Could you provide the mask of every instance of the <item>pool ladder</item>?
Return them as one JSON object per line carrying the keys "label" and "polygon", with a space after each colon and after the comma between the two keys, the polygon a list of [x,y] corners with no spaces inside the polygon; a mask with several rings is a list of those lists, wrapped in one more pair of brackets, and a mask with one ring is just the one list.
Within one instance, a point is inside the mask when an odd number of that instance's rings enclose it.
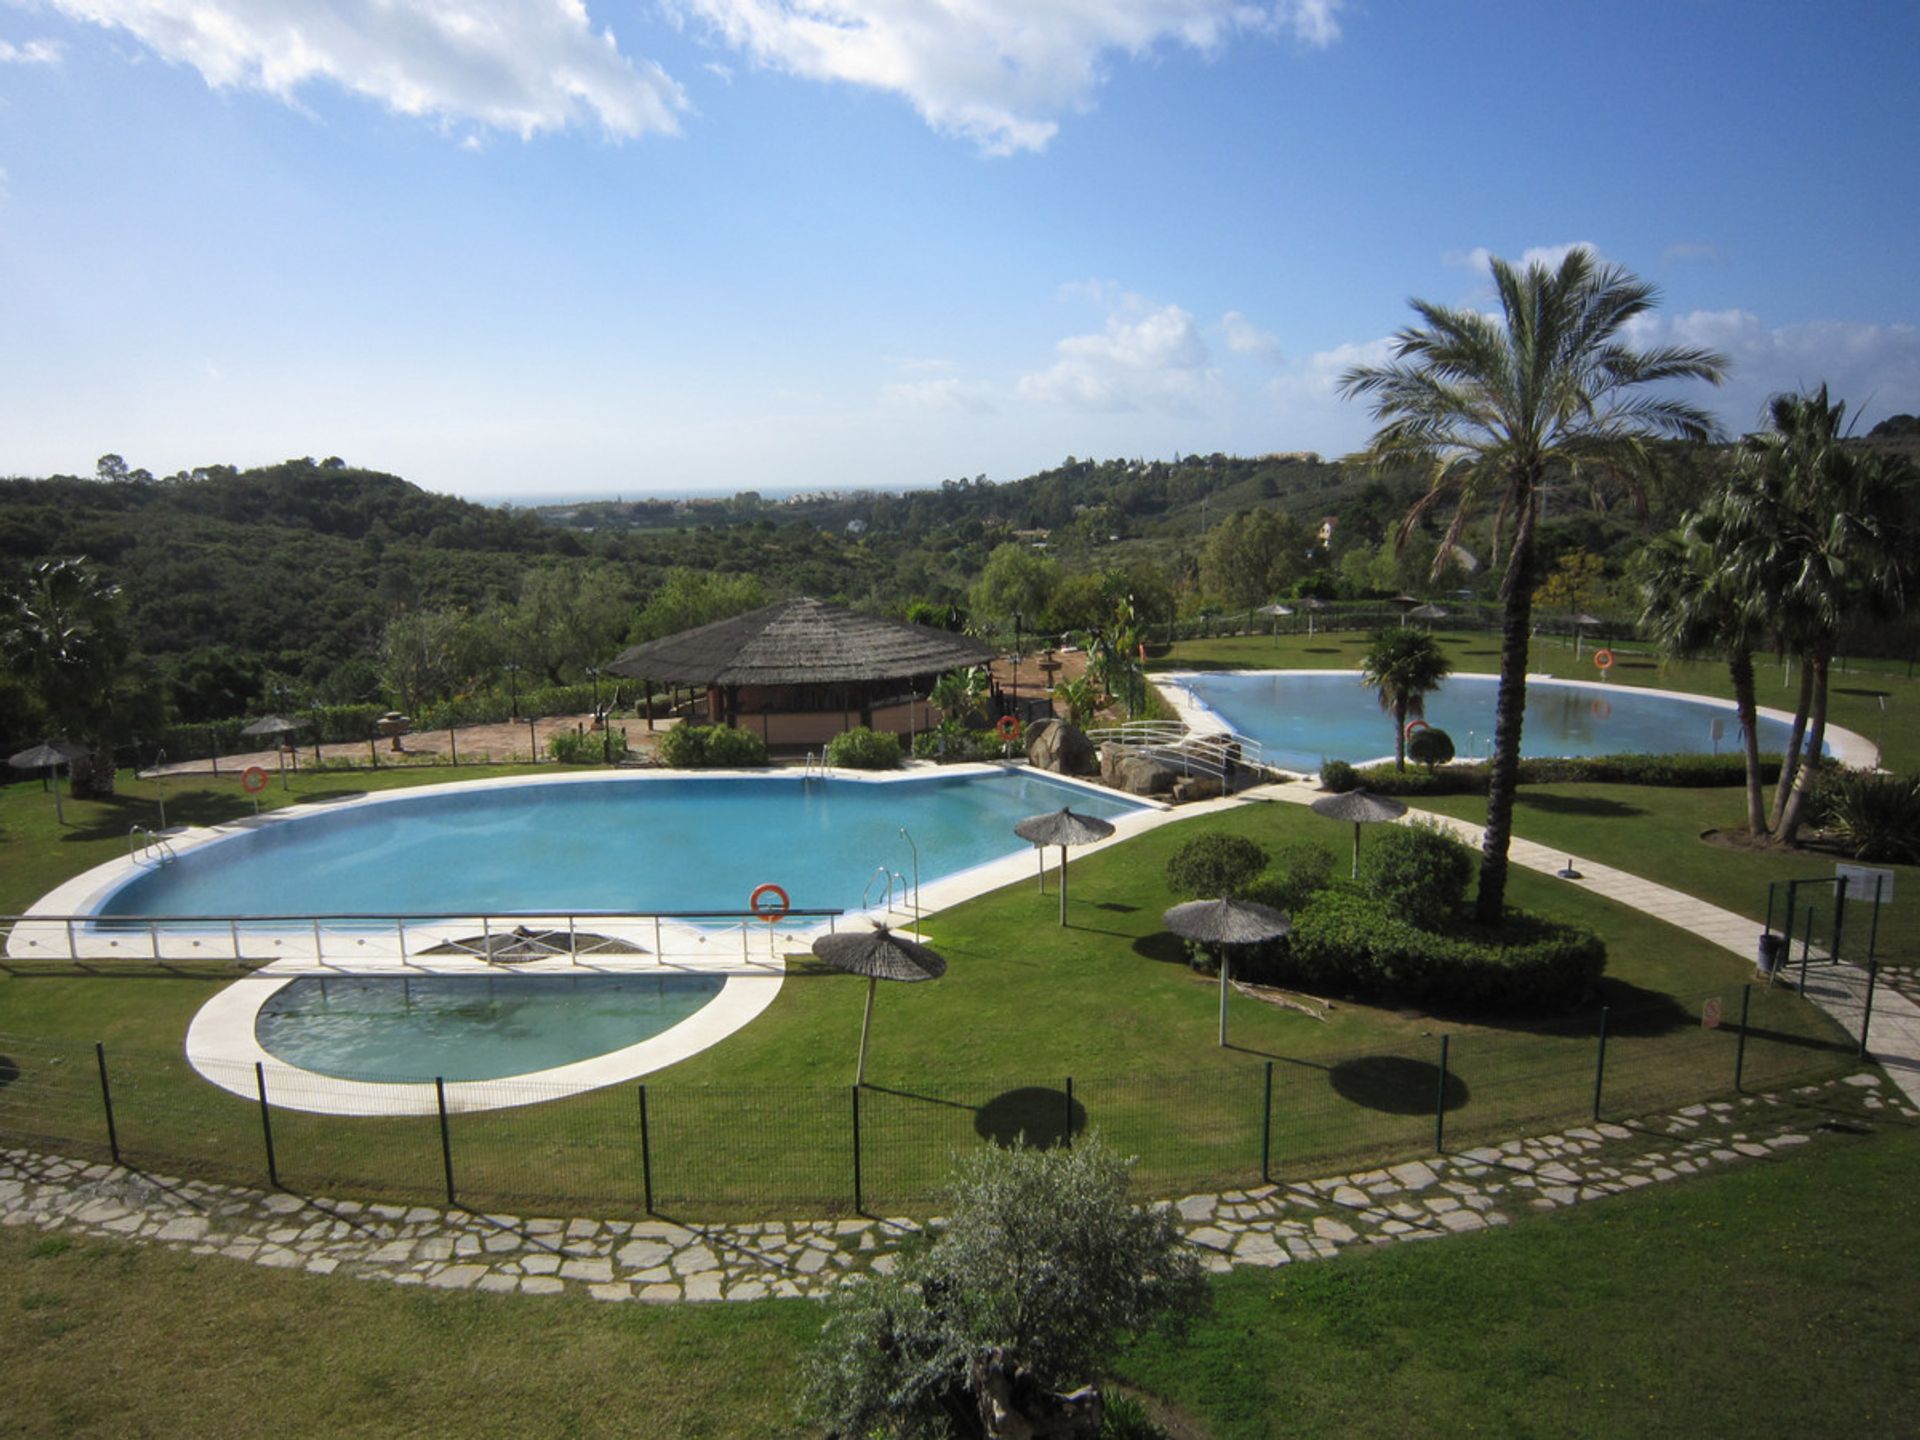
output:
{"label": "pool ladder", "polygon": [[143,864],[163,865],[175,862],[178,857],[169,842],[152,828],[136,823],[130,827],[128,834],[128,859],[136,865]]}
{"label": "pool ladder", "polygon": [[817,778],[823,780],[829,778],[830,773],[824,749],[818,752],[809,751],[805,754],[803,774],[803,782]]}
{"label": "pool ladder", "polygon": [[886,912],[890,914],[895,910],[894,897],[897,884],[903,907],[909,894],[908,884],[904,875],[880,864],[869,878],[863,893],[861,909],[873,908],[873,894],[877,883],[885,885]]}

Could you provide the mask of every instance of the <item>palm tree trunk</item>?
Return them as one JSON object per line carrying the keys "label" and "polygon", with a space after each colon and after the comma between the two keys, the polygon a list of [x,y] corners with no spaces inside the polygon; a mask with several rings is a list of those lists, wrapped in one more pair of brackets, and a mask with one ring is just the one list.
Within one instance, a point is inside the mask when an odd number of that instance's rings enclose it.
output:
{"label": "palm tree trunk", "polygon": [[69,766],[69,782],[72,795],[77,799],[98,799],[111,798],[116,792],[116,779],[112,744],[98,741],[85,755],[77,757]]}
{"label": "palm tree trunk", "polygon": [[1803,658],[1801,687],[1789,738],[1783,757],[1768,823],[1769,830],[1777,833],[1781,825],[1787,801],[1797,778],[1799,757],[1805,736],[1813,690],[1813,668],[1809,656]]}
{"label": "palm tree trunk", "polygon": [[1502,918],[1526,697],[1525,689],[1530,637],[1533,555],[1532,499],[1524,502],[1502,586],[1504,603],[1499,680],[1489,782],[1487,820],[1483,836],[1483,858],[1475,905],[1476,918],[1481,924],[1496,925]]}
{"label": "palm tree trunk", "polygon": [[1765,833],[1766,823],[1763,783],[1760,770],[1755,675],[1751,649],[1739,645],[1728,654],[1728,665],[1736,702],[1736,711],[1741,727],[1746,779],[1747,823],[1749,836],[1756,841]]}
{"label": "palm tree trunk", "polygon": [[1824,647],[1808,656],[1807,673],[1813,677],[1809,729],[1806,740],[1806,759],[1798,766],[1796,780],[1774,834],[1775,842],[1785,845],[1792,845],[1802,822],[1807,802],[1818,777],[1817,757],[1823,748],[1827,711],[1830,658]]}
{"label": "palm tree trunk", "polygon": [[1395,762],[1397,771],[1404,772],[1405,768],[1407,707],[1403,700],[1393,704],[1391,712],[1395,725]]}

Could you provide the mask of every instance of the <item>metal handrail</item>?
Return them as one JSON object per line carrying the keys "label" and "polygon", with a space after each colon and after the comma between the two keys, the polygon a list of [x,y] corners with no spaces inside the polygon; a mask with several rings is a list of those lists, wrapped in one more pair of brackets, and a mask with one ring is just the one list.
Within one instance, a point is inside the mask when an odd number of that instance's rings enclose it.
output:
{"label": "metal handrail", "polygon": [[1088,738],[1098,744],[1111,745],[1178,763],[1190,772],[1195,770],[1226,781],[1229,765],[1258,773],[1266,769],[1261,742],[1228,730],[1193,732],[1180,722],[1136,721],[1088,731]]}
{"label": "metal handrail", "polygon": [[136,823],[130,827],[128,834],[128,857],[133,864],[140,864],[151,859],[157,864],[165,864],[177,861],[178,857],[169,842],[152,828]]}
{"label": "metal handrail", "polygon": [[872,900],[871,893],[875,878],[884,880],[886,884],[886,906],[889,913],[893,908],[893,886],[894,874],[884,864],[876,867],[874,873],[868,879],[862,895],[862,909],[872,909]]}

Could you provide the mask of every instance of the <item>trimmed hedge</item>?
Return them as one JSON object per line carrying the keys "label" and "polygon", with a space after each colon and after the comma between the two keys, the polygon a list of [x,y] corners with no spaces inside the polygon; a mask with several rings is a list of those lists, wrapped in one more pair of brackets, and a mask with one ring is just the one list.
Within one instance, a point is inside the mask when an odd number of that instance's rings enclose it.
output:
{"label": "trimmed hedge", "polygon": [[827,764],[840,768],[867,770],[880,770],[896,768],[902,763],[901,739],[895,734],[875,731],[868,727],[860,726],[835,736],[824,748]]}
{"label": "trimmed hedge", "polygon": [[[1627,754],[1591,757],[1523,759],[1519,767],[1520,784],[1610,783],[1692,788],[1741,786],[1745,783],[1744,759],[1737,753],[1716,755],[1684,754]],[[1374,793],[1406,796],[1488,793],[1490,768],[1487,761],[1449,765],[1439,769],[1398,771],[1390,764],[1371,766],[1357,772],[1357,783]],[[1761,756],[1762,774],[1777,773],[1780,755]]]}
{"label": "trimmed hedge", "polygon": [[1464,1009],[1486,1013],[1525,1013],[1567,1009],[1589,998],[1605,968],[1605,944],[1593,933],[1514,910],[1496,931],[1463,924],[1442,931],[1424,930],[1403,919],[1391,905],[1342,885],[1319,892],[1293,915],[1292,935],[1234,959],[1237,973],[1304,991],[1367,1000],[1413,1001],[1436,1009]]}
{"label": "trimmed hedge", "polygon": [[766,765],[768,758],[765,743],[759,734],[722,725],[692,726],[682,724],[672,728],[661,737],[658,750],[664,764],[673,768],[746,768]]}

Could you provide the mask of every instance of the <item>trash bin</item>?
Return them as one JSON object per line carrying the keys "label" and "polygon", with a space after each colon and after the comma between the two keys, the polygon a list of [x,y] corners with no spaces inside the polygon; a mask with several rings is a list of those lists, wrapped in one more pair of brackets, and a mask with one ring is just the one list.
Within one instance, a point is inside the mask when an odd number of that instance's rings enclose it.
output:
{"label": "trash bin", "polygon": [[1763,934],[1758,940],[1757,964],[1760,975],[1772,976],[1781,965],[1787,952],[1787,937],[1769,932]]}

